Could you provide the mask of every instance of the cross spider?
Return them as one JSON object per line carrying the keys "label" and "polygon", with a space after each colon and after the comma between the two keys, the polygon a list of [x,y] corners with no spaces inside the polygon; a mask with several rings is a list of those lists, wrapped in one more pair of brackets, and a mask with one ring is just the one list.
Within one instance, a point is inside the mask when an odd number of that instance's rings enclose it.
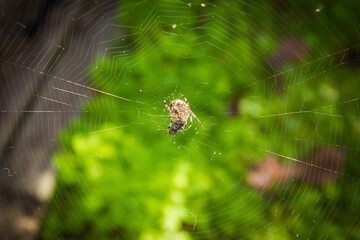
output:
{"label": "cross spider", "polygon": [[[193,124],[192,117],[194,117],[200,124],[203,127],[202,123],[200,121],[190,109],[190,106],[188,101],[182,93],[182,97],[185,99],[185,103],[184,101],[178,99],[174,100],[170,103],[170,107],[168,106],[164,96],[164,103],[166,108],[170,111],[169,116],[170,120],[170,124],[164,136],[168,133],[168,132],[171,127],[170,135],[176,135],[178,130],[179,131],[185,131],[189,129],[192,125]],[[190,118],[190,126],[184,130],[188,118]],[[173,121],[175,121],[173,125],[172,126]]]}

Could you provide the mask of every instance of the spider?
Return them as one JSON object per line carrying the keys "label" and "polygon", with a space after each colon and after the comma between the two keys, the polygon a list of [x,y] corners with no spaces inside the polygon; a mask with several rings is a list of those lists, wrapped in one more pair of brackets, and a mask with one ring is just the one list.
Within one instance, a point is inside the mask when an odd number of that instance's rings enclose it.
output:
{"label": "spider", "polygon": [[[200,121],[190,109],[190,106],[188,101],[185,96],[181,94],[185,101],[185,102],[181,100],[177,99],[173,100],[170,104],[170,107],[168,106],[164,96],[164,103],[166,108],[170,111],[169,116],[170,120],[170,124],[164,136],[168,133],[168,132],[171,127],[170,135],[176,135],[178,130],[179,131],[185,131],[189,129],[192,125],[193,124],[192,117],[194,117],[200,124],[203,127],[202,123]],[[184,130],[188,118],[190,118],[190,126]],[[173,121],[175,121],[174,123],[173,125]]]}

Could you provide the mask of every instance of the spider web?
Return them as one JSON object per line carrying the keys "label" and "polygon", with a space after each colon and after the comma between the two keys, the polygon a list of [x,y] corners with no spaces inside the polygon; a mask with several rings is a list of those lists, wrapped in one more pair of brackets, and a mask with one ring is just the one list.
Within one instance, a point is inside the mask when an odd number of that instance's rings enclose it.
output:
{"label": "spider web", "polygon": [[[71,31],[89,41],[54,43],[43,46],[43,52],[34,53],[34,60],[19,61],[21,54],[17,46],[3,44],[1,50],[3,57],[11,50],[11,57],[0,59],[4,66],[12,66],[11,74],[24,71],[42,75],[51,83],[46,95],[39,91],[33,97],[38,104],[36,109],[32,104],[22,109],[13,108],[21,97],[22,91],[12,93],[0,113],[5,117],[15,114],[30,114],[42,128],[37,134],[54,146],[56,135],[58,149],[53,158],[53,165],[58,174],[57,187],[41,228],[39,238],[54,239],[72,238],[107,239],[244,239],[356,239],[360,237],[358,216],[360,211],[359,188],[360,111],[359,98],[359,21],[352,0],[346,4],[333,1],[325,5],[308,2],[278,1],[263,3],[239,1],[184,2],[180,1],[144,1],[139,2],[123,1],[119,3],[96,1],[100,14],[72,17],[73,21],[89,27],[86,31]],[[169,103],[175,99],[181,99],[181,93],[187,98],[193,111],[203,124],[203,129],[195,119],[192,128],[174,136],[163,136],[169,123],[168,113],[164,107],[163,98]],[[2,173],[11,182],[32,182],[23,174],[28,166],[19,164],[20,156],[11,163],[5,162],[1,165]],[[12,17],[3,9],[1,14],[11,33],[16,35],[22,29],[32,30],[33,26]],[[69,61],[59,69],[41,68],[52,64],[41,61],[43,55],[55,48],[57,53],[51,58],[54,63]],[[6,144],[7,149],[36,147],[40,142],[28,140],[24,142]],[[54,118],[61,116],[60,122],[65,125],[60,134],[51,120],[42,118],[43,113],[52,113]],[[36,33],[38,39],[51,40],[57,33],[49,28]],[[90,4],[81,2],[80,6],[60,4],[72,15],[70,10]],[[79,72],[80,66],[72,64],[75,60],[91,66]],[[69,122],[65,119],[74,114],[78,115]],[[101,21],[105,21],[101,28],[95,28]]]}

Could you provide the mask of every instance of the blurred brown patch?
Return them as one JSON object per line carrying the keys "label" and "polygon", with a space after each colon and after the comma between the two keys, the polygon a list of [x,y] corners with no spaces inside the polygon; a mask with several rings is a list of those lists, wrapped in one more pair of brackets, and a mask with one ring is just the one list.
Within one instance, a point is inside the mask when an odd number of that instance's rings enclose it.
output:
{"label": "blurred brown patch", "polygon": [[276,75],[283,65],[291,63],[296,62],[303,59],[308,53],[308,48],[304,41],[299,37],[294,36],[290,36],[284,38],[278,42],[274,52],[268,57],[267,62],[274,73],[274,88],[279,92],[283,87],[283,80],[282,75]]}
{"label": "blurred brown patch", "polygon": [[349,66],[354,70],[358,70],[360,67],[360,62],[359,58],[360,56],[360,52],[356,49],[358,48],[349,48],[351,49],[346,49],[343,51],[342,58],[340,61],[341,62],[346,62],[348,66]]}
{"label": "blurred brown patch", "polygon": [[310,183],[317,184],[323,184],[332,181],[336,180],[339,175],[338,173],[342,172],[344,167],[345,157],[345,153],[343,149],[337,148],[321,148],[313,155],[301,160],[306,163],[303,164],[299,163],[297,167],[296,173],[298,174],[298,178]]}
{"label": "blurred brown patch", "polygon": [[273,54],[270,55],[267,62],[275,70],[280,68],[283,64],[295,62],[303,59],[308,53],[308,48],[304,41],[299,37],[291,36],[287,37],[286,37],[279,41],[275,50]]}
{"label": "blurred brown patch", "polygon": [[231,102],[230,100],[229,108],[230,116],[234,118],[238,116],[239,114],[239,108],[240,96],[235,96]]}
{"label": "blurred brown patch", "polygon": [[314,155],[313,155],[300,159],[301,162],[289,163],[283,164],[277,157],[272,155],[268,156],[260,163],[251,168],[247,177],[248,184],[260,190],[268,190],[272,184],[287,181],[293,179],[298,179],[311,184],[321,185],[331,181],[335,181],[344,167],[345,153],[341,148],[320,148]]}
{"label": "blurred brown patch", "polygon": [[273,0],[272,3],[273,6],[276,11],[283,11],[287,9],[288,9],[289,3],[288,5],[288,0]]}
{"label": "blurred brown patch", "polygon": [[269,188],[273,182],[278,182],[276,181],[282,180],[285,170],[283,165],[278,161],[277,157],[270,155],[272,156],[267,156],[262,162],[252,167],[249,173],[247,178],[247,182],[252,186],[259,189],[264,190]]}

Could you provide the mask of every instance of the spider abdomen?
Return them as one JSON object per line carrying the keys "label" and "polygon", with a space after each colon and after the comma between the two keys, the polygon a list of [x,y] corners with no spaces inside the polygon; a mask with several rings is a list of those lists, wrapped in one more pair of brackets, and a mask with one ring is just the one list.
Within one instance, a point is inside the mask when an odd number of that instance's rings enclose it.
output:
{"label": "spider abdomen", "polygon": [[173,114],[173,117],[177,118],[175,119],[180,119],[185,122],[186,122],[188,118],[191,114],[190,108],[188,104],[187,105],[184,101],[177,99],[175,100],[173,100],[170,105],[170,109]]}

